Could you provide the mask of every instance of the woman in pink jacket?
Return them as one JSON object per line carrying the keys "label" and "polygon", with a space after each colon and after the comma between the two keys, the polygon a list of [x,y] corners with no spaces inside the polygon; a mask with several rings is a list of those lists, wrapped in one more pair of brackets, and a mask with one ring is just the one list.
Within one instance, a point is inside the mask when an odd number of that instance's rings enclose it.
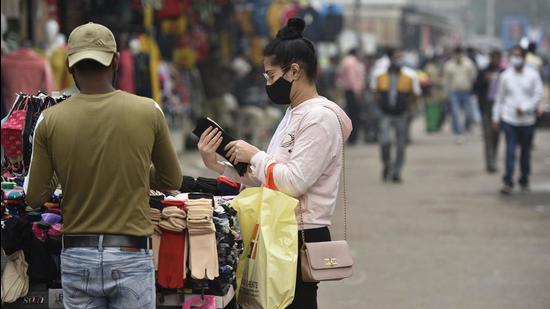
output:
{"label": "woman in pink jacket", "polygon": [[[298,212],[303,212],[303,226],[298,227],[305,230],[306,242],[330,241],[329,228],[336,204],[342,164],[342,145],[351,133],[352,127],[350,119],[338,105],[318,95],[315,83],[318,67],[316,54],[313,44],[302,36],[306,24],[302,19],[292,18],[285,27],[280,30],[275,39],[266,46],[263,52],[267,94],[275,104],[284,105],[290,104],[271,141],[267,151],[262,151],[247,142],[240,140],[229,143],[226,148],[233,163],[241,162],[250,164],[249,172],[242,178],[228,162],[218,162],[215,151],[222,142],[221,133],[211,127],[203,133],[199,141],[198,147],[205,165],[210,169],[249,187],[266,186],[299,199],[300,205]],[[288,308],[317,308],[317,283],[302,282],[299,264],[294,302]],[[300,235],[299,248],[303,241]]]}

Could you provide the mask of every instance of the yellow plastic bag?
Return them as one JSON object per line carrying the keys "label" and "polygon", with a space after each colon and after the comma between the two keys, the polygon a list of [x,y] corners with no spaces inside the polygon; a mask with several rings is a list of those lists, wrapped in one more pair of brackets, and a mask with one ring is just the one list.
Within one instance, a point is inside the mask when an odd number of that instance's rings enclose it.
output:
{"label": "yellow plastic bag", "polygon": [[295,214],[295,209],[299,201],[280,192],[258,187],[246,189],[233,200],[232,205],[238,212],[244,246],[244,250],[237,271],[237,280],[238,290],[237,297],[238,303],[246,309],[263,309],[284,308],[293,302],[296,277],[298,244],[297,237],[297,224]]}

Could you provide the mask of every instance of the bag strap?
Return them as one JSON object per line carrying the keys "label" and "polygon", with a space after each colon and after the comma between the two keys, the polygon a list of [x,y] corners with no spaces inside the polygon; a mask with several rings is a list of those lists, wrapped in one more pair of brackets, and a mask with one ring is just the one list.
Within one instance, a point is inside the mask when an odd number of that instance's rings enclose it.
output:
{"label": "bag strap", "polygon": [[[325,107],[333,112],[334,112],[339,123],[341,133],[342,137],[342,147],[341,151],[342,155],[342,169],[341,176],[343,189],[342,193],[344,208],[344,240],[348,241],[347,240],[347,195],[346,176],[345,169],[346,171],[345,148],[345,136],[343,128],[342,122],[338,114],[328,107]],[[306,243],[305,238],[305,232],[303,227],[304,225],[303,217],[303,213],[305,209],[300,210],[300,224],[302,228],[301,233],[303,243],[303,247]]]}

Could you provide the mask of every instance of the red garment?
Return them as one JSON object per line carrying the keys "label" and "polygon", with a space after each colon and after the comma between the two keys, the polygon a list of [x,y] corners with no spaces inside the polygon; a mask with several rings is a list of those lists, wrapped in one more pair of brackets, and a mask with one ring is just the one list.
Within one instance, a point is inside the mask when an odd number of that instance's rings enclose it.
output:
{"label": "red garment", "polygon": [[156,17],[159,19],[174,18],[182,16],[186,10],[189,10],[191,4],[189,0],[182,1],[180,0],[165,0],[161,9],[156,11]]}
{"label": "red garment", "polygon": [[49,94],[53,89],[53,78],[50,66],[48,61],[32,50],[27,48],[22,48],[10,54],[2,55],[1,60],[1,68],[2,90],[3,100],[6,107],[9,110],[13,104],[18,92],[23,92],[29,94],[34,94],[41,90]]}
{"label": "red garment", "polygon": [[296,17],[300,11],[300,6],[297,4],[289,4],[285,10],[281,17],[281,25],[286,25],[289,19],[293,17]]}
{"label": "red garment", "polygon": [[133,57],[129,49],[125,49],[120,51],[120,56],[118,74],[118,87],[119,89],[130,93],[135,94],[136,84],[135,86],[134,71],[134,66]]}
{"label": "red garment", "polygon": [[163,230],[161,237],[159,253],[158,278],[158,282],[161,287],[174,289],[179,288],[183,288],[184,282],[185,236],[184,232],[179,233]]}

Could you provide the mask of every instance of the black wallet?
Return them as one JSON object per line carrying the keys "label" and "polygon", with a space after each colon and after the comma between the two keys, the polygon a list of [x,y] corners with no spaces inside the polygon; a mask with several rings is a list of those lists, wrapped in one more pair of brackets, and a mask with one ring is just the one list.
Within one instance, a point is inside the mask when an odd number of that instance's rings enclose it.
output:
{"label": "black wallet", "polygon": [[[220,146],[217,148],[216,152],[227,160],[229,161],[229,157],[227,155],[227,151],[223,150],[228,144],[236,139],[229,135],[215,122],[209,118],[200,118],[197,123],[197,125],[192,132],[195,136],[200,137],[204,131],[205,131],[210,127],[218,128],[222,133],[222,137],[223,139]],[[244,163],[233,164],[230,162],[235,168],[240,176],[244,176],[248,168],[248,164]]]}

